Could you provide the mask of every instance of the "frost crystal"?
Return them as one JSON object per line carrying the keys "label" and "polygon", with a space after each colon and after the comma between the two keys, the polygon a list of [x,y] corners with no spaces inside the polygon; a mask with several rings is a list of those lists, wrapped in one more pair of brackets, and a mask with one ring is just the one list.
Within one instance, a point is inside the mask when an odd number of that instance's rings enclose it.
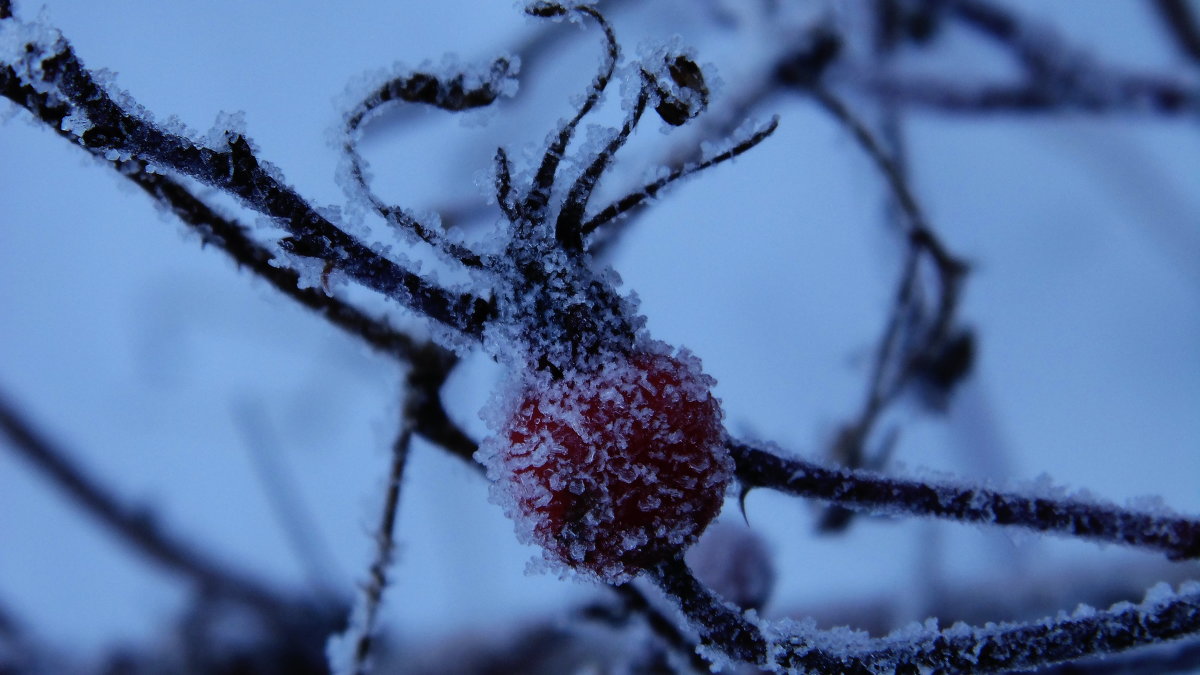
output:
{"label": "frost crystal", "polygon": [[574,371],[556,379],[541,371],[531,371],[485,411],[485,418],[497,433],[484,442],[476,458],[487,466],[493,498],[515,522],[520,540],[541,545],[548,561],[606,582],[619,583],[690,545],[719,511],[733,466],[723,447],[720,404],[709,393],[713,380],[700,371],[698,360],[685,352],[670,356],[661,345],[651,345],[658,351],[642,351],[630,356],[615,356],[594,371]]}

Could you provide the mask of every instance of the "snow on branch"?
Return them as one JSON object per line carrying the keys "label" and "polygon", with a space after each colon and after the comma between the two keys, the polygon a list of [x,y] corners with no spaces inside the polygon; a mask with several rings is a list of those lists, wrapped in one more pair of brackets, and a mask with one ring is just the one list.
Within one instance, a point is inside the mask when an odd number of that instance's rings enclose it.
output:
{"label": "snow on branch", "polygon": [[951,672],[998,672],[1046,666],[1092,655],[1115,653],[1145,645],[1164,643],[1200,633],[1200,584],[1188,581],[1176,592],[1164,583],[1150,590],[1141,604],[1121,603],[1102,611],[1081,605],[1071,614],[1064,613],[1037,621],[1004,623],[973,627],[960,623],[941,630],[934,619],[907,627],[880,639],[846,628],[819,631],[812,620],[768,622],[723,601],[695,579],[681,560],[667,562],[651,572],[654,580],[665,593],[676,601],[708,649],[742,662],[754,664],[772,672],[868,675],[887,673]]}
{"label": "snow on branch", "polygon": [[738,477],[746,487],[765,487],[804,497],[819,499],[850,508],[879,514],[928,516],[964,522],[1020,527],[1032,530],[1161,551],[1174,560],[1200,559],[1200,519],[1180,516],[1165,510],[1153,512],[1128,509],[1082,497],[1063,497],[997,490],[981,486],[946,481],[897,478],[867,471],[828,467],[797,458],[785,458],[732,439],[728,444],[736,464]]}
{"label": "snow on branch", "polygon": [[61,127],[69,115],[83,147],[112,159],[137,158],[159,167],[168,168],[239,197],[249,207],[270,217],[288,230],[291,236],[280,242],[284,249],[301,256],[319,258],[363,284],[436,321],[471,336],[480,336],[491,306],[484,300],[470,294],[451,292],[430,283],[350,236],[311,206],[287,184],[275,168],[259,160],[250,141],[238,132],[226,130],[221,133],[223,147],[210,147],[160,127],[129,103],[119,104],[79,61],[69,43],[58,32],[8,19],[3,25],[8,50],[20,52],[18,57],[7,55],[0,70],[0,92],[47,123]]}

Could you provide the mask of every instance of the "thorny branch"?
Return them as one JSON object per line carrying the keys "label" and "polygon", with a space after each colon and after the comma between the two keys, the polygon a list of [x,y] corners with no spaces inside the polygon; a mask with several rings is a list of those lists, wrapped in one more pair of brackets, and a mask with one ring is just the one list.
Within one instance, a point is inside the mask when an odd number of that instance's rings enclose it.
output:
{"label": "thorny branch", "polygon": [[1017,526],[1033,530],[1149,549],[1166,553],[1171,560],[1200,559],[1200,519],[1136,511],[1082,499],[1039,497],[933,480],[899,479],[867,471],[827,467],[804,460],[784,457],[731,440],[728,446],[734,458],[739,479],[748,487],[763,487],[877,513],[930,516],[968,522]]}

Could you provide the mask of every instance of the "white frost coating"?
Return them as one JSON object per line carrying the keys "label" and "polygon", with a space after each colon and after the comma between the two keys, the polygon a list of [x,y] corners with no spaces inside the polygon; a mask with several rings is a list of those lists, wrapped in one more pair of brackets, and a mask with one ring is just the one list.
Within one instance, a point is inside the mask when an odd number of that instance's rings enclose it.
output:
{"label": "white frost coating", "polygon": [[[572,569],[588,578],[614,583],[625,581],[667,554],[693,542],[719,509],[733,466],[722,445],[720,408],[708,392],[714,382],[699,370],[699,361],[685,351],[668,357],[665,346],[647,341],[647,349],[632,356],[615,356],[603,362],[598,371],[566,373],[557,381],[542,371],[527,371],[500,389],[480,414],[495,433],[484,441],[475,458],[486,466],[492,485],[491,498],[513,519],[519,541],[542,545],[547,569]],[[663,395],[669,388],[676,390],[686,402]]]}
{"label": "white frost coating", "polygon": [[[1139,620],[1143,621],[1166,604],[1183,600],[1195,601],[1200,592],[1200,583],[1190,581],[1182,583],[1176,592],[1169,584],[1161,583],[1148,590],[1142,603],[1119,602],[1102,611],[1081,604],[1071,615],[1061,612],[1056,616],[1026,623],[1003,622],[974,627],[958,622],[947,629],[939,630],[937,619],[928,619],[922,623],[912,623],[881,638],[872,638],[865,632],[842,627],[826,630],[818,629],[814,620],[809,617],[801,621],[786,619],[769,622],[755,621],[753,613],[747,612],[746,616],[759,626],[769,646],[767,669],[773,672],[800,673],[805,671],[785,668],[790,656],[816,649],[833,658],[849,660],[866,659],[871,673],[890,673],[909,655],[936,650],[937,641],[946,638],[959,640],[966,639],[974,645],[974,652],[956,651],[957,656],[977,658],[985,647],[1010,640],[1005,634],[1024,627],[1046,627],[1049,634],[1039,638],[1050,645],[1072,640],[1069,634],[1062,631],[1065,624],[1091,620],[1104,622],[1112,620],[1103,616],[1132,611],[1140,615]],[[877,658],[884,653],[893,654],[891,659]],[[1014,645],[1016,649],[1027,649],[1027,644]]]}
{"label": "white frost coating", "polygon": [[358,642],[367,634],[367,611],[362,597],[356,602],[350,614],[347,628],[344,632],[331,634],[326,643],[325,652],[331,675],[356,675],[357,670],[355,654]]}
{"label": "white frost coating", "polygon": [[[21,22],[12,20],[0,21],[0,60],[13,68],[21,78],[23,83],[28,85],[40,93],[49,93],[56,99],[60,99],[52,83],[43,82],[42,60],[47,56],[59,52],[66,47],[60,32],[56,29],[51,27],[46,19],[46,11],[43,7],[38,20],[31,22]],[[26,45],[32,45],[34,49],[32,53],[26,51]]]}

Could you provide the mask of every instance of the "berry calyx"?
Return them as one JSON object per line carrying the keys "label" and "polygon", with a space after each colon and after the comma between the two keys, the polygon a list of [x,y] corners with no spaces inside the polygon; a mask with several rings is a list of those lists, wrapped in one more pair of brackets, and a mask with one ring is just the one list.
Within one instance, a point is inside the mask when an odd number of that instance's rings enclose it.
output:
{"label": "berry calyx", "polygon": [[572,372],[555,379],[544,372],[532,372],[496,410],[492,423],[497,433],[485,441],[477,457],[488,467],[493,497],[516,523],[519,539],[542,546],[547,560],[610,583],[622,582],[678,553],[695,541],[720,510],[733,465],[724,447],[721,408],[710,391],[715,381],[700,370],[698,359],[683,351],[673,357],[661,349],[613,356],[589,372]]}

